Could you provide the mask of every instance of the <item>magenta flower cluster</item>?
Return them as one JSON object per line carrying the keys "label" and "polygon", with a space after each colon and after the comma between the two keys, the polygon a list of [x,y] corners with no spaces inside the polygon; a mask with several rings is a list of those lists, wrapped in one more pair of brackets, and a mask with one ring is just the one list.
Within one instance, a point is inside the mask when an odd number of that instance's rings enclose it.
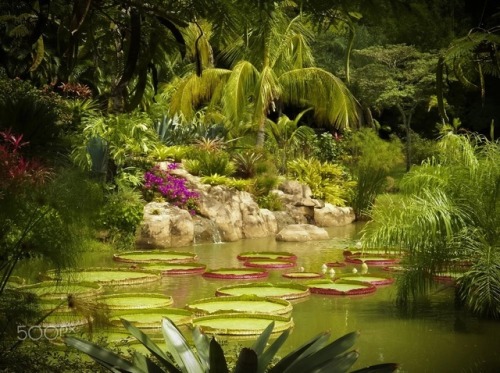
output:
{"label": "magenta flower cluster", "polygon": [[144,174],[144,181],[143,188],[146,195],[151,198],[156,194],[160,194],[166,201],[180,208],[188,209],[191,214],[194,215],[195,200],[199,197],[198,193],[189,189],[186,185],[186,180],[171,174],[170,171],[178,168],[178,163],[172,163],[168,165],[167,170],[163,170],[156,166],[152,168]]}

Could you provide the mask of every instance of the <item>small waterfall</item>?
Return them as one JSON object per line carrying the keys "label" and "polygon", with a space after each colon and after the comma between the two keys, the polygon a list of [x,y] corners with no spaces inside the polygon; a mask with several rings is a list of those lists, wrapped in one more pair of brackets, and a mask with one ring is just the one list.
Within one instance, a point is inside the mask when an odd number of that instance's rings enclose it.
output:
{"label": "small waterfall", "polygon": [[213,240],[213,243],[218,244],[222,243],[222,239],[217,224],[216,225],[215,221],[210,221],[211,223],[211,228]]}

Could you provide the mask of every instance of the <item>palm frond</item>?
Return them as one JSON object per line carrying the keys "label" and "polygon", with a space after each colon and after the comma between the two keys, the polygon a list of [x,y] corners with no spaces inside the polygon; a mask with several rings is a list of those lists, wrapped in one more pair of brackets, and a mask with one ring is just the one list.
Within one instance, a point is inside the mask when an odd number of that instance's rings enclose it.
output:
{"label": "palm frond", "polygon": [[195,74],[191,74],[182,80],[180,82],[171,97],[170,106],[170,111],[173,113],[182,113],[187,120],[192,119],[199,105],[210,102],[219,85],[223,83],[230,76],[231,72],[230,70],[212,68],[204,70],[202,76],[198,76]]}
{"label": "palm frond", "polygon": [[325,122],[338,129],[342,129],[355,128],[359,126],[359,119],[357,110],[358,104],[354,97],[342,81],[332,74],[324,70],[317,68],[306,68],[289,71],[281,75],[278,79],[283,91],[282,97],[283,101],[302,107],[313,107],[314,111],[315,119],[321,122]]}
{"label": "palm frond", "polygon": [[254,66],[248,61],[241,61],[236,64],[227,80],[223,95],[223,105],[227,117],[231,120],[239,122],[243,117],[245,110],[248,106],[250,97],[254,94],[255,86],[259,76],[258,72]]}

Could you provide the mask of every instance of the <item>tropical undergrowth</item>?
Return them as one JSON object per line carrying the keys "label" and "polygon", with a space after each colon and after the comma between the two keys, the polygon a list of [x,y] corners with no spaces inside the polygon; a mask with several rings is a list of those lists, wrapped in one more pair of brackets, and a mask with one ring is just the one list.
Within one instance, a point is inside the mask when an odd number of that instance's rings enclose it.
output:
{"label": "tropical undergrowth", "polygon": [[475,314],[495,318],[500,318],[500,144],[480,136],[449,134],[440,139],[438,156],[425,162],[403,177],[399,185],[399,194],[386,194],[379,197],[369,216],[373,219],[365,226],[363,240],[368,247],[394,246],[399,247],[406,253],[404,261],[408,269],[399,276],[397,300],[400,305],[407,305],[436,288],[434,276],[441,273],[462,272],[457,281],[457,299]]}

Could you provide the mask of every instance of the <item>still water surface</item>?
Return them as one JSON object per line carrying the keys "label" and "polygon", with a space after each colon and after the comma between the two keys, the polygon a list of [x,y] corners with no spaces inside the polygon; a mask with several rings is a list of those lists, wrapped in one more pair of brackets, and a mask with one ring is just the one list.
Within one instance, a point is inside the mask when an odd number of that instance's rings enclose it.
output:
{"label": "still water surface", "polygon": [[[360,357],[353,369],[384,362],[400,362],[402,372],[435,372],[439,373],[474,372],[500,372],[500,322],[480,320],[455,309],[453,303],[453,290],[449,288],[436,292],[429,301],[419,306],[412,315],[402,314],[394,305],[395,289],[393,285],[380,288],[373,295],[342,297],[313,294],[307,298],[294,303],[293,316],[295,326],[286,343],[279,352],[281,356],[323,331],[329,330],[335,339],[355,329],[361,333],[356,344]],[[342,250],[352,244],[359,235],[361,224],[352,224],[347,226],[328,229],[332,240],[301,243],[277,242],[272,238],[245,240],[232,243],[194,245],[176,249],[180,251],[193,251],[199,256],[199,261],[211,269],[236,266],[241,268],[241,263],[236,259],[237,254],[246,251],[287,251],[298,255],[297,268],[303,266],[306,271],[321,271],[322,263],[343,260]],[[158,283],[116,288],[112,292],[132,291],[161,292],[174,298],[173,307],[183,308],[187,303],[202,298],[214,296],[216,288],[230,284],[245,283],[249,280],[228,280],[206,279],[200,275],[165,277]],[[91,253],[84,258],[85,266],[116,266],[109,253]],[[290,281],[281,276],[286,270],[272,270],[268,282]],[[371,267],[369,273],[376,273],[379,269]],[[352,266],[337,271],[351,271]]]}

